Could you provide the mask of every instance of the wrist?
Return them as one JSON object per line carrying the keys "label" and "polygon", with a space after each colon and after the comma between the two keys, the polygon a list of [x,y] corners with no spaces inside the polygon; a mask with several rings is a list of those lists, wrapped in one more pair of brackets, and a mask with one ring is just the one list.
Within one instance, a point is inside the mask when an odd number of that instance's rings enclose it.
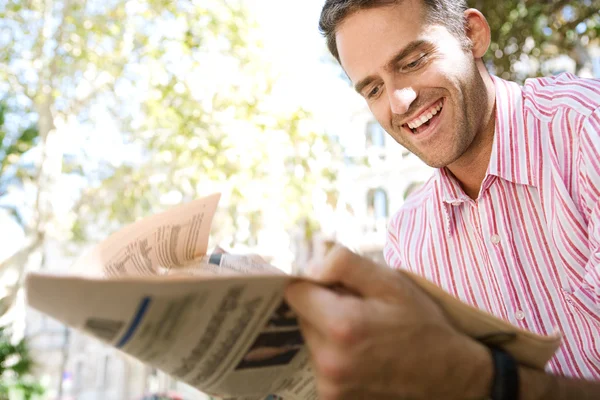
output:
{"label": "wrist", "polygon": [[450,351],[449,360],[454,360],[447,367],[446,383],[448,388],[452,388],[444,398],[462,400],[476,400],[489,399],[492,385],[494,381],[494,363],[490,349],[482,344],[468,337],[462,336],[456,341],[448,341]]}
{"label": "wrist", "polygon": [[464,379],[464,383],[462,395],[462,399],[472,399],[474,400],[489,399],[494,377],[494,366],[492,354],[489,348],[476,341],[469,339],[469,348],[462,348],[469,357],[465,360]]}

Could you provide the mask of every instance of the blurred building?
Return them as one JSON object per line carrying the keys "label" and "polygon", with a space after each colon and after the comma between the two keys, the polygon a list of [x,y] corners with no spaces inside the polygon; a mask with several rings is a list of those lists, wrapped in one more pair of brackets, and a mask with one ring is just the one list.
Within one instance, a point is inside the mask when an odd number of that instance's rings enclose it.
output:
{"label": "blurred building", "polygon": [[356,251],[379,261],[384,261],[382,252],[385,242],[387,225],[391,217],[401,206],[408,195],[415,189],[421,186],[432,175],[432,169],[390,137],[372,116],[368,109],[363,108],[353,115],[340,140],[344,149],[344,164],[338,177],[338,187],[339,197],[335,208],[330,211],[331,216],[320,218],[324,223],[320,240],[339,242]]}

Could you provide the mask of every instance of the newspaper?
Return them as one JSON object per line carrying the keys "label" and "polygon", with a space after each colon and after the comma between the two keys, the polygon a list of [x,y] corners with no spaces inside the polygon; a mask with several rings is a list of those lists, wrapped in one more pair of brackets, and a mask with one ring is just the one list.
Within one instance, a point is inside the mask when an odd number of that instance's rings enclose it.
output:
{"label": "newspaper", "polygon": [[[228,399],[259,400],[269,395],[276,398],[309,400],[318,398],[310,364],[296,316],[283,300],[284,288],[294,280],[307,278],[285,275],[258,256],[240,256],[219,251],[207,252],[210,228],[220,195],[212,195],[146,218],[115,233],[77,261],[73,268],[76,273],[64,276],[34,273],[28,275],[26,281],[27,298],[31,306],[124,352],[212,396]],[[406,274],[437,301],[457,328],[479,340],[505,348],[524,364],[541,370],[560,345],[560,336],[541,337],[514,327],[492,316],[464,304],[422,278]]]}

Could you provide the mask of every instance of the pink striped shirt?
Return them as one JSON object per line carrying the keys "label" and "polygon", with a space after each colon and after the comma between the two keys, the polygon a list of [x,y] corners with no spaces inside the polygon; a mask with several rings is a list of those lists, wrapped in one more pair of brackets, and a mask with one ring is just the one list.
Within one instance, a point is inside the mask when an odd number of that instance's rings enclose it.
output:
{"label": "pink striped shirt", "polygon": [[546,369],[560,375],[600,379],[600,81],[581,79],[567,73],[555,77],[528,80],[524,87],[496,78],[496,128],[491,158],[478,200],[471,200],[445,169],[436,170],[433,177],[418,191],[411,196],[390,221],[384,254],[389,266],[411,270],[427,278],[465,302],[487,311],[520,327],[541,334],[550,334],[559,329],[564,335],[563,344]]}

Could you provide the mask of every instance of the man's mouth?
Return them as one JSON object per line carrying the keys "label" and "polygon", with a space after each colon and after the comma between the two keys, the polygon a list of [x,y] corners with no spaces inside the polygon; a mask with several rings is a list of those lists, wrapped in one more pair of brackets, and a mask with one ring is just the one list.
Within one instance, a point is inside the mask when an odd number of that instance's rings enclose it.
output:
{"label": "man's mouth", "polygon": [[405,124],[412,132],[412,133],[417,135],[425,131],[436,118],[438,118],[438,113],[439,115],[444,105],[443,99],[441,99],[417,117]]}

